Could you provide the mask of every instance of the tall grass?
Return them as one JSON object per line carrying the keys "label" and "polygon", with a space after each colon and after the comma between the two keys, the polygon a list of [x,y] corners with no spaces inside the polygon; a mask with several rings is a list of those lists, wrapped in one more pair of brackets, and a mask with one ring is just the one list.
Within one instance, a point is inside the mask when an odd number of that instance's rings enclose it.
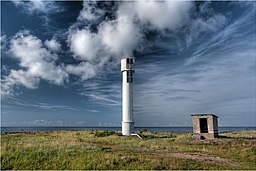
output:
{"label": "tall grass", "polygon": [[247,131],[236,133],[225,133],[221,134],[222,138],[212,140],[196,141],[192,139],[190,134],[158,133],[142,132],[147,138],[143,140],[133,137],[126,137],[120,136],[120,133],[101,131],[56,131],[52,132],[32,133],[18,133],[5,135],[1,135],[1,169],[30,170],[36,169],[41,170],[70,169],[74,170],[79,169],[108,169],[112,170],[117,169],[133,169],[137,170],[142,169],[152,169],[156,170],[161,169],[251,169],[256,169],[255,163],[256,151],[256,131]]}

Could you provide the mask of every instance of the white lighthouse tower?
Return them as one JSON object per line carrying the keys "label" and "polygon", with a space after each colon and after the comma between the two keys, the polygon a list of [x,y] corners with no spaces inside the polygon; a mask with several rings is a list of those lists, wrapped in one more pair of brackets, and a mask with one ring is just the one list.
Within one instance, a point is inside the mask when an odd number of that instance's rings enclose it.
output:
{"label": "white lighthouse tower", "polygon": [[121,59],[121,63],[122,81],[122,135],[129,136],[132,134],[134,128],[133,109],[133,85],[134,77],[133,79],[134,71],[134,59],[132,58]]}

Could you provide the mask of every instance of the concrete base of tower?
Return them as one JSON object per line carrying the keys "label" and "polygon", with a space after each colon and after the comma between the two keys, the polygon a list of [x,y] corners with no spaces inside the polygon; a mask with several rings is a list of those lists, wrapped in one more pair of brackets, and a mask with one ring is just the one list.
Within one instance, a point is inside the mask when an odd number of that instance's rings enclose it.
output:
{"label": "concrete base of tower", "polygon": [[122,122],[122,135],[127,136],[131,136],[132,132],[133,134],[134,126],[134,122],[132,121],[128,122]]}

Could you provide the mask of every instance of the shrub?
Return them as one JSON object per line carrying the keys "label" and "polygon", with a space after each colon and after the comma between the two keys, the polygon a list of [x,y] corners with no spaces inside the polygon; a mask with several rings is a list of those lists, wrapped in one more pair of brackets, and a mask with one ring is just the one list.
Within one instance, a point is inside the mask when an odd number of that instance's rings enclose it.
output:
{"label": "shrub", "polygon": [[148,132],[149,131],[145,128],[141,130],[139,130],[140,135],[141,134],[144,132]]}
{"label": "shrub", "polygon": [[122,133],[120,132],[115,132],[115,135],[120,136],[122,136]]}
{"label": "shrub", "polygon": [[115,132],[113,131],[99,131],[101,132],[96,131],[94,135],[96,137],[104,137],[109,136],[115,134]]}

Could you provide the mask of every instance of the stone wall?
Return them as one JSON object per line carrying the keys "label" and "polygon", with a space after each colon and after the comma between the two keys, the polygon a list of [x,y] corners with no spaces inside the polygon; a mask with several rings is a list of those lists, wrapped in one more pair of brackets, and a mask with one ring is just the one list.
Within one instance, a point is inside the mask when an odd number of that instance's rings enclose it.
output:
{"label": "stone wall", "polygon": [[[218,137],[218,125],[217,116],[216,116],[212,114],[200,114],[196,115],[192,115],[193,133],[193,138],[196,139],[213,139],[217,137]],[[207,121],[208,133],[201,133],[200,126],[200,119],[203,118],[207,118]]]}

